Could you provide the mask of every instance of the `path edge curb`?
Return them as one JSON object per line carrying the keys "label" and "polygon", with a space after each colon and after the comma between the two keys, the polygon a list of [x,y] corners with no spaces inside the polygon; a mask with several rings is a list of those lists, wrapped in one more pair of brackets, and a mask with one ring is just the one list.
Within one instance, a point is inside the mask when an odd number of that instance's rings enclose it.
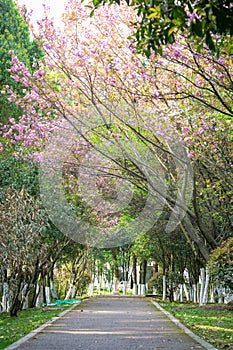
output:
{"label": "path edge curb", "polygon": [[156,301],[151,300],[151,303],[158,309],[162,312],[174,323],[180,328],[189,336],[192,338],[204,347],[205,349],[210,350],[219,350],[195,334],[189,329],[185,326],[176,318],[171,314],[160,306],[159,303],[155,302]]}
{"label": "path edge curb", "polygon": [[47,321],[26,335],[15,342],[11,344],[2,350],[12,350],[16,349],[21,345],[27,341],[32,338],[39,333],[45,328],[49,326],[59,319],[64,316],[71,311],[78,305],[80,305],[80,303],[76,303],[69,308],[64,311],[63,312]]}

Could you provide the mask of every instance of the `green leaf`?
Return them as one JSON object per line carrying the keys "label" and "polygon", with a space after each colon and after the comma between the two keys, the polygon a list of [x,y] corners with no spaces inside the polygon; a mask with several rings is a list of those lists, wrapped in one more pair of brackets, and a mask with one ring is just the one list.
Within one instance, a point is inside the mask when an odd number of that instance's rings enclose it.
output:
{"label": "green leaf", "polygon": [[178,27],[174,26],[170,28],[168,32],[168,36],[170,36],[177,28]]}
{"label": "green leaf", "polygon": [[191,27],[192,32],[196,34],[197,36],[202,37],[203,37],[202,27],[202,23],[198,20],[194,21],[196,22],[192,22]]}
{"label": "green leaf", "polygon": [[150,13],[152,14],[148,15],[148,19],[152,19],[152,18],[156,17],[156,13],[152,12],[154,13]]}

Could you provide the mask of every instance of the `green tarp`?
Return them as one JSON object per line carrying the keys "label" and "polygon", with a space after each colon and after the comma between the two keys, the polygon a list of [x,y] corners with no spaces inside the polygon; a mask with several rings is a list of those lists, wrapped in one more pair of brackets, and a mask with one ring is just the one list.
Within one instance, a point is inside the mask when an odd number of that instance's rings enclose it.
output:
{"label": "green tarp", "polygon": [[[82,301],[79,299],[69,299],[67,300],[57,300],[53,302],[46,305],[47,306],[59,306],[65,304],[74,304],[79,303]],[[42,304],[42,306],[45,306],[45,304]]]}

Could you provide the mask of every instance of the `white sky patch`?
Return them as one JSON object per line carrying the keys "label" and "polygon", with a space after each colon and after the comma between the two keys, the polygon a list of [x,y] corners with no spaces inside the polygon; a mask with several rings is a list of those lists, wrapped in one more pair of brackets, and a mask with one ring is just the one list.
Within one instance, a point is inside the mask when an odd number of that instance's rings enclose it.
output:
{"label": "white sky patch", "polygon": [[20,5],[25,5],[28,11],[33,10],[32,16],[32,20],[33,24],[36,24],[37,20],[39,20],[44,17],[43,16],[44,11],[43,4],[46,4],[46,6],[50,7],[50,11],[51,17],[53,17],[55,21],[56,24],[59,24],[61,15],[64,11],[65,5],[67,1],[65,0],[16,0],[16,2]]}

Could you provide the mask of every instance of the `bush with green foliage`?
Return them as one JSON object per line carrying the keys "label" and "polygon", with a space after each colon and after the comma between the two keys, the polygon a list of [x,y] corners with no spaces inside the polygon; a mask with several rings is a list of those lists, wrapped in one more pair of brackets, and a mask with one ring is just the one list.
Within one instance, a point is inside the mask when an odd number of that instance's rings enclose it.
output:
{"label": "bush with green foliage", "polygon": [[163,277],[162,273],[158,272],[154,274],[153,275],[149,280],[148,283],[148,290],[149,292],[153,292],[153,288],[155,288],[157,296],[158,295],[162,295],[163,291]]}
{"label": "bush with green foliage", "polygon": [[208,266],[211,279],[213,282],[218,284],[233,292],[233,236],[222,243],[218,248],[214,249],[210,256],[210,259],[208,263]]}

